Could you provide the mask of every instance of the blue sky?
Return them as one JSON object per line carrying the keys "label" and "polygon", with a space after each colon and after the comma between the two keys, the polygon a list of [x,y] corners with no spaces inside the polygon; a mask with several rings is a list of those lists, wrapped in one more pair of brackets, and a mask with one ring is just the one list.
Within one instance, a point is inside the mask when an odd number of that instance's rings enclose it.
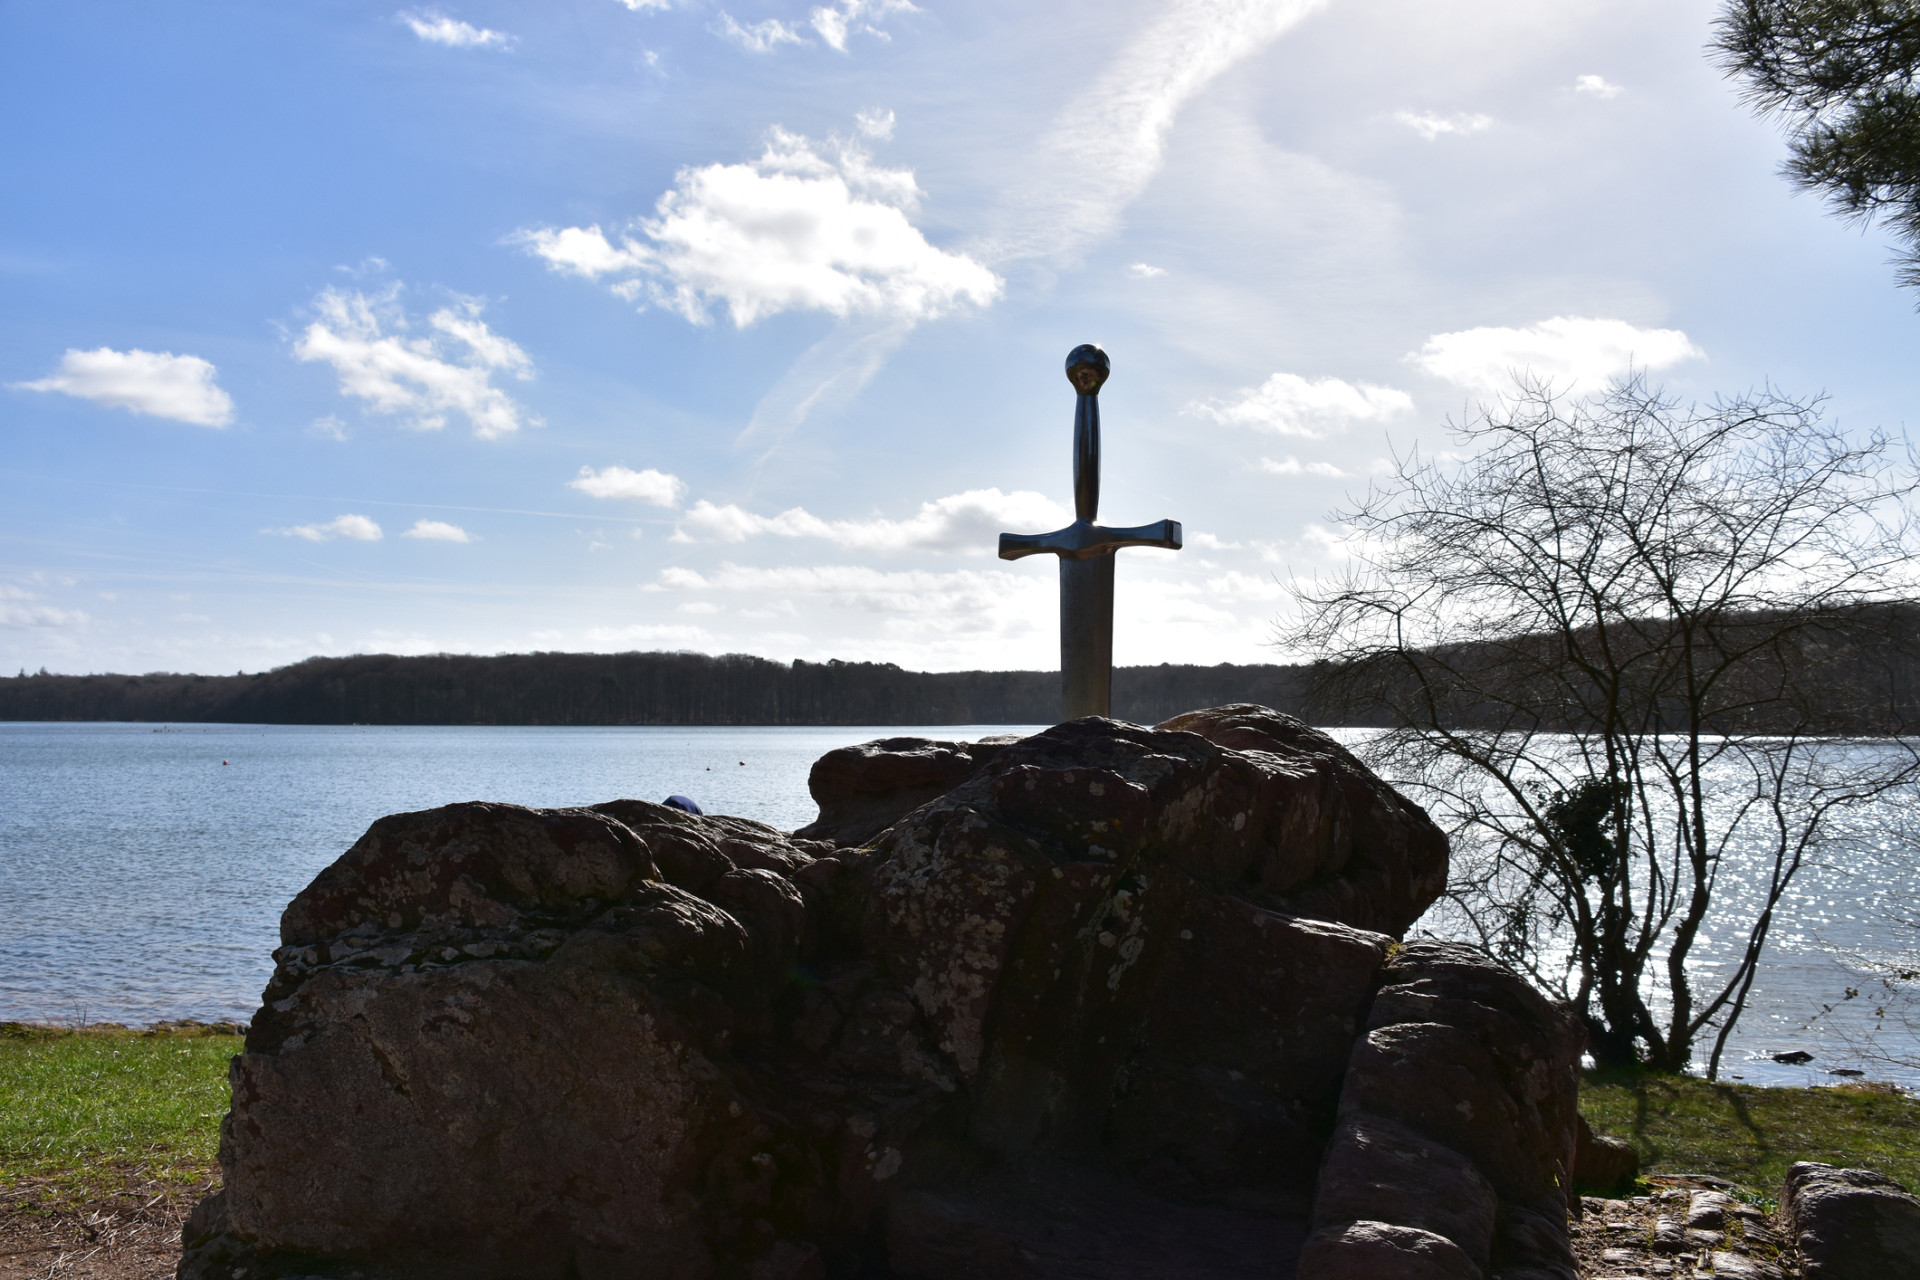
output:
{"label": "blue sky", "polygon": [[547,4],[100,4],[0,2],[0,666],[61,671],[256,670],[318,653],[669,649],[892,661],[919,669],[1050,667],[1058,660],[1053,562],[996,560],[993,535],[1065,522],[1073,398],[1060,363],[1083,340],[1106,346],[1104,520],[1183,520],[1187,549],[1122,555],[1117,661],[1266,662],[1287,579],[1335,569],[1343,558],[1330,513],[1397,449],[1445,446],[1445,422],[1521,366],[1578,387],[1637,364],[1686,397],[1775,386],[1826,394],[1844,426],[1903,430],[1917,389],[1914,298],[1894,288],[1885,236],[1837,221],[1778,179],[1779,131],[1751,115],[1703,54],[1716,5],[1695,0],[1153,0],[1149,2],[562,0]]}

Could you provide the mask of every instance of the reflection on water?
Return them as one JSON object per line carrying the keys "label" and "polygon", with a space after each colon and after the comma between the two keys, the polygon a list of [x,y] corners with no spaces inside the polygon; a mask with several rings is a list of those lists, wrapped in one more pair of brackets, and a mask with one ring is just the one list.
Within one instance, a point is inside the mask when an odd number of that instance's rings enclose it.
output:
{"label": "reflection on water", "polygon": [[[280,909],[379,815],[474,798],[548,806],[687,793],[707,808],[793,828],[814,818],[804,779],[812,761],[831,747],[902,732],[965,738],[1034,727],[596,728],[184,726],[0,723],[0,1019],[86,1019],[144,1023],[165,1018],[244,1019],[252,1014],[270,968]],[[1871,1005],[1863,1000],[1841,1006],[1837,1020],[1802,1030],[1816,1009],[1839,998],[1850,981],[1834,950],[1887,958],[1912,946],[1917,932],[1893,919],[1911,913],[1920,872],[1911,843],[1895,835],[1900,801],[1863,813],[1796,887],[1722,1071],[1759,1083],[1827,1083],[1833,1068],[1865,1067],[1870,1075],[1920,1086],[1920,1075],[1857,1061],[1841,1033],[1870,1026]],[[1736,919],[1753,881],[1736,851],[1717,890],[1728,911],[1709,925],[1696,968],[1704,986],[1740,940],[1723,925]],[[1816,1055],[1804,1068],[1775,1065],[1766,1055],[1797,1047]],[[1920,1044],[1896,1046],[1920,1058]]]}
{"label": "reflection on water", "polygon": [[[1906,921],[1920,877],[1920,857],[1906,827],[1914,790],[1904,786],[1858,806],[1830,810],[1819,839],[1778,907],[1747,1005],[1722,1057],[1721,1076],[1767,1084],[1834,1084],[1859,1073],[1920,1087],[1920,1070],[1887,1065],[1865,1050],[1874,1033],[1872,1000],[1845,1001],[1848,986],[1862,986],[1858,964],[1897,958],[1920,942],[1920,929]],[[1687,961],[1696,1007],[1716,996],[1736,970],[1771,880],[1775,835],[1762,808],[1747,809],[1742,823],[1736,813],[1754,785],[1736,752],[1706,770],[1710,830],[1732,829],[1712,887],[1713,905]],[[1911,758],[1903,745],[1891,741],[1803,741],[1795,750],[1825,787],[1855,787],[1871,776],[1894,773]],[[1648,960],[1649,1002],[1656,1019],[1668,1015],[1664,939]],[[1881,1037],[1879,1048],[1897,1058],[1920,1061],[1920,1041],[1904,1031]],[[1710,1025],[1695,1040],[1696,1069],[1703,1069],[1718,1031]],[[1798,1050],[1813,1055],[1804,1066],[1775,1063],[1773,1054]],[[1446,935],[1442,906],[1416,926]],[[1373,731],[1340,734],[1356,748]],[[1805,810],[1790,802],[1788,831]],[[1546,749],[1559,740],[1543,736],[1535,745]]]}

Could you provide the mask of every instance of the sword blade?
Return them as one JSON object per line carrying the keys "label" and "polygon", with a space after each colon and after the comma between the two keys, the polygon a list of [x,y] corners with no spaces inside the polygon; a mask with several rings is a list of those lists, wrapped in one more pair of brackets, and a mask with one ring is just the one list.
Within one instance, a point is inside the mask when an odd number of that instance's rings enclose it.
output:
{"label": "sword blade", "polygon": [[1107,554],[1087,559],[1060,559],[1062,697],[1064,720],[1110,715],[1115,557]]}

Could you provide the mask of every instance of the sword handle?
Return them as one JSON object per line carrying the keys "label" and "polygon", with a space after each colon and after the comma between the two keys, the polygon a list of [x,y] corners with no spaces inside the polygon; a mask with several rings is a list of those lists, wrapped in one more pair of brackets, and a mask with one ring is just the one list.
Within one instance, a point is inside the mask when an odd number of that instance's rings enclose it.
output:
{"label": "sword handle", "polygon": [[1068,354],[1065,372],[1078,393],[1076,408],[1073,458],[1075,513],[1078,520],[1092,522],[1097,518],[1100,483],[1100,430],[1098,394],[1110,372],[1110,362],[1105,352],[1095,344],[1082,344]]}

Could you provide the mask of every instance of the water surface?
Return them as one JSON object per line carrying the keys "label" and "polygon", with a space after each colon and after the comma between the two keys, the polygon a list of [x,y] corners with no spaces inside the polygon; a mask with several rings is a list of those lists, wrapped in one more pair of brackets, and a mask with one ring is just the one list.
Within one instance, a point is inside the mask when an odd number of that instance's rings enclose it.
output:
{"label": "water surface", "polygon": [[[103,1021],[144,1024],[163,1019],[246,1020],[271,970],[279,913],[290,898],[382,815],[477,798],[549,807],[685,793],[707,808],[793,829],[816,816],[804,782],[812,761],[832,747],[901,733],[960,738],[1035,731],[1038,726],[676,728],[380,727],[0,723],[0,1020]],[[1837,1067],[1920,1086],[1920,1072],[1863,1060],[1855,1042],[1871,1025],[1871,1005],[1861,999],[1808,1029],[1808,1019],[1853,983],[1835,951],[1889,958],[1912,946],[1920,931],[1897,921],[1920,896],[1920,858],[1901,832],[1904,800],[1867,813],[1800,883],[1722,1071],[1759,1083],[1831,1083]],[[1694,971],[1708,981],[1736,940],[1726,912],[1711,921]],[[1737,852],[1719,889],[1728,907],[1738,907],[1747,882]],[[1797,1047],[1815,1054],[1808,1067],[1780,1067],[1768,1055]],[[1920,1040],[1903,1033],[1884,1045],[1920,1061]],[[1354,744],[1364,733],[1336,733]]]}

